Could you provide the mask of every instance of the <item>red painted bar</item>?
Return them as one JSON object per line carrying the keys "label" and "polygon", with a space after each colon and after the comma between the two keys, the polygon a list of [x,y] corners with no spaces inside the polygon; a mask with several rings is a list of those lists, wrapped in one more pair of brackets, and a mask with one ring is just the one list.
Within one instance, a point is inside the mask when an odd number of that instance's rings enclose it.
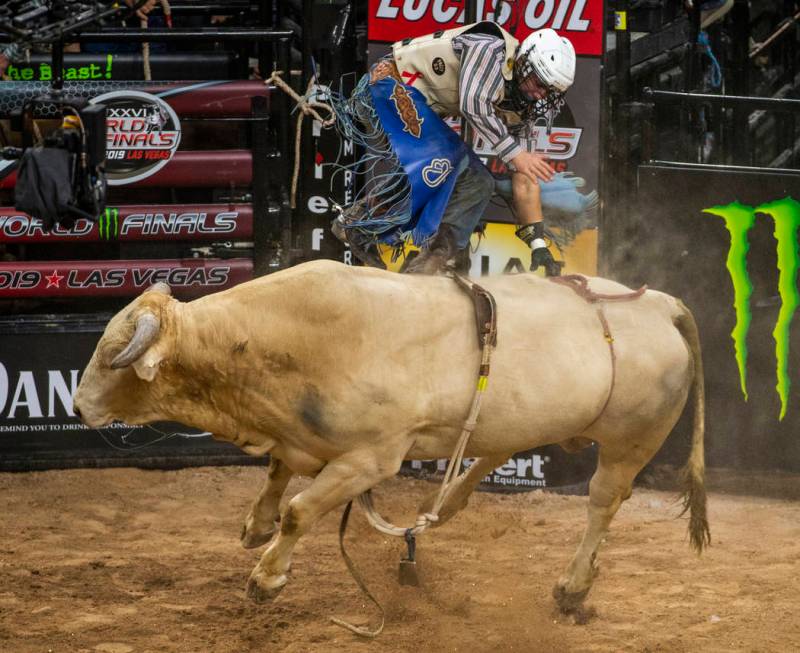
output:
{"label": "red painted bar", "polygon": [[176,241],[248,240],[253,236],[253,217],[252,204],[220,204],[194,205],[140,205],[110,206],[96,223],[80,218],[70,231],[57,225],[51,232],[45,232],[40,219],[31,217],[11,207],[0,207],[0,243],[12,244],[115,241],[127,242],[136,241]]}
{"label": "red painted bar", "polygon": [[232,81],[206,86],[198,87],[189,82],[179,85],[169,85],[163,89],[145,88],[147,92],[158,95],[169,91],[161,97],[182,117],[247,117],[251,115],[251,98],[257,96],[269,96],[270,89],[261,81]]}
{"label": "red painted bar", "polygon": [[176,296],[192,297],[206,294],[231,287],[252,278],[253,265],[250,259],[166,259],[160,260],[84,261],[67,261],[0,263],[0,299],[18,298],[124,296],[138,295],[152,284],[160,281],[168,283]]}
{"label": "red painted bar", "polygon": [[[209,187],[249,186],[252,180],[252,153],[248,150],[204,150],[200,151],[178,151],[166,166],[151,176],[131,185],[120,188],[147,187],[182,187],[186,188]],[[0,181],[0,189],[9,189],[15,186],[16,172],[12,172]]]}

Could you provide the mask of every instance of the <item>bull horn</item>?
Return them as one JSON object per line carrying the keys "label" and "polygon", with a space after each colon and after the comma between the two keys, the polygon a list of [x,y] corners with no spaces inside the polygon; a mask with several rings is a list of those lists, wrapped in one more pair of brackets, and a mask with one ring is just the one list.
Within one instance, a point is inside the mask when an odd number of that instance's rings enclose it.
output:
{"label": "bull horn", "polygon": [[149,287],[148,291],[156,292],[171,296],[171,289],[169,285],[163,282],[157,282]]}
{"label": "bull horn", "polygon": [[129,343],[122,352],[115,357],[111,364],[111,369],[118,369],[126,367],[138,359],[147,349],[152,343],[158,335],[160,327],[160,321],[158,317],[151,313],[144,313],[137,318],[135,332]]}

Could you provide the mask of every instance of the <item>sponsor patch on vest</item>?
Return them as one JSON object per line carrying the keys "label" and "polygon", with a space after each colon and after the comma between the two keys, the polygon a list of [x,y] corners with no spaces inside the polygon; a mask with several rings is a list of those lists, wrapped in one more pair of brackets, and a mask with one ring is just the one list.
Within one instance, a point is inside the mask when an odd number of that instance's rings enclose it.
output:
{"label": "sponsor patch on vest", "polygon": [[418,139],[421,135],[421,126],[424,120],[420,117],[417,109],[407,89],[401,84],[395,84],[393,91],[390,97],[393,101],[397,112],[404,125],[403,131],[409,133]]}
{"label": "sponsor patch on vest", "polygon": [[425,166],[422,171],[422,177],[425,184],[432,188],[436,187],[443,183],[452,171],[453,167],[449,159],[443,158],[434,158],[429,165]]}
{"label": "sponsor patch on vest", "polygon": [[446,69],[444,60],[440,57],[435,57],[432,62],[432,68],[435,73],[440,76],[444,74]]}
{"label": "sponsor patch on vest", "polygon": [[377,63],[370,72],[370,84],[374,84],[378,81],[387,77],[391,77],[398,81],[402,81],[398,72],[396,65],[393,61],[384,60]]}

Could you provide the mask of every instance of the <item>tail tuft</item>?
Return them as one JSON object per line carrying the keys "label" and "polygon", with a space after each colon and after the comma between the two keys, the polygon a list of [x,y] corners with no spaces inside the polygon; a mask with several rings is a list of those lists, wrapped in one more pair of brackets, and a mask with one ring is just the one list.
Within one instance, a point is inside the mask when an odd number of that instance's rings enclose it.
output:
{"label": "tail tuft", "polygon": [[698,554],[702,553],[703,549],[710,545],[711,539],[706,506],[706,493],[702,476],[697,477],[687,464],[681,475],[681,484],[683,488],[682,498],[683,508],[681,516],[689,512],[689,524],[688,528],[691,546]]}

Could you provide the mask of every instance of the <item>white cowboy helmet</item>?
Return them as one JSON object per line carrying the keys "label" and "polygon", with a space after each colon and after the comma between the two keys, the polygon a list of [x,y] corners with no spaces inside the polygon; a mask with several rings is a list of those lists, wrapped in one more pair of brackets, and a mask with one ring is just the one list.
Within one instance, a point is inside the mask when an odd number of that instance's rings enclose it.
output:
{"label": "white cowboy helmet", "polygon": [[554,29],[546,28],[535,32],[526,37],[520,46],[515,65],[518,82],[522,81],[534,72],[542,83],[550,89],[563,93],[573,84],[575,74],[576,58],[574,47],[569,40],[558,35]]}

